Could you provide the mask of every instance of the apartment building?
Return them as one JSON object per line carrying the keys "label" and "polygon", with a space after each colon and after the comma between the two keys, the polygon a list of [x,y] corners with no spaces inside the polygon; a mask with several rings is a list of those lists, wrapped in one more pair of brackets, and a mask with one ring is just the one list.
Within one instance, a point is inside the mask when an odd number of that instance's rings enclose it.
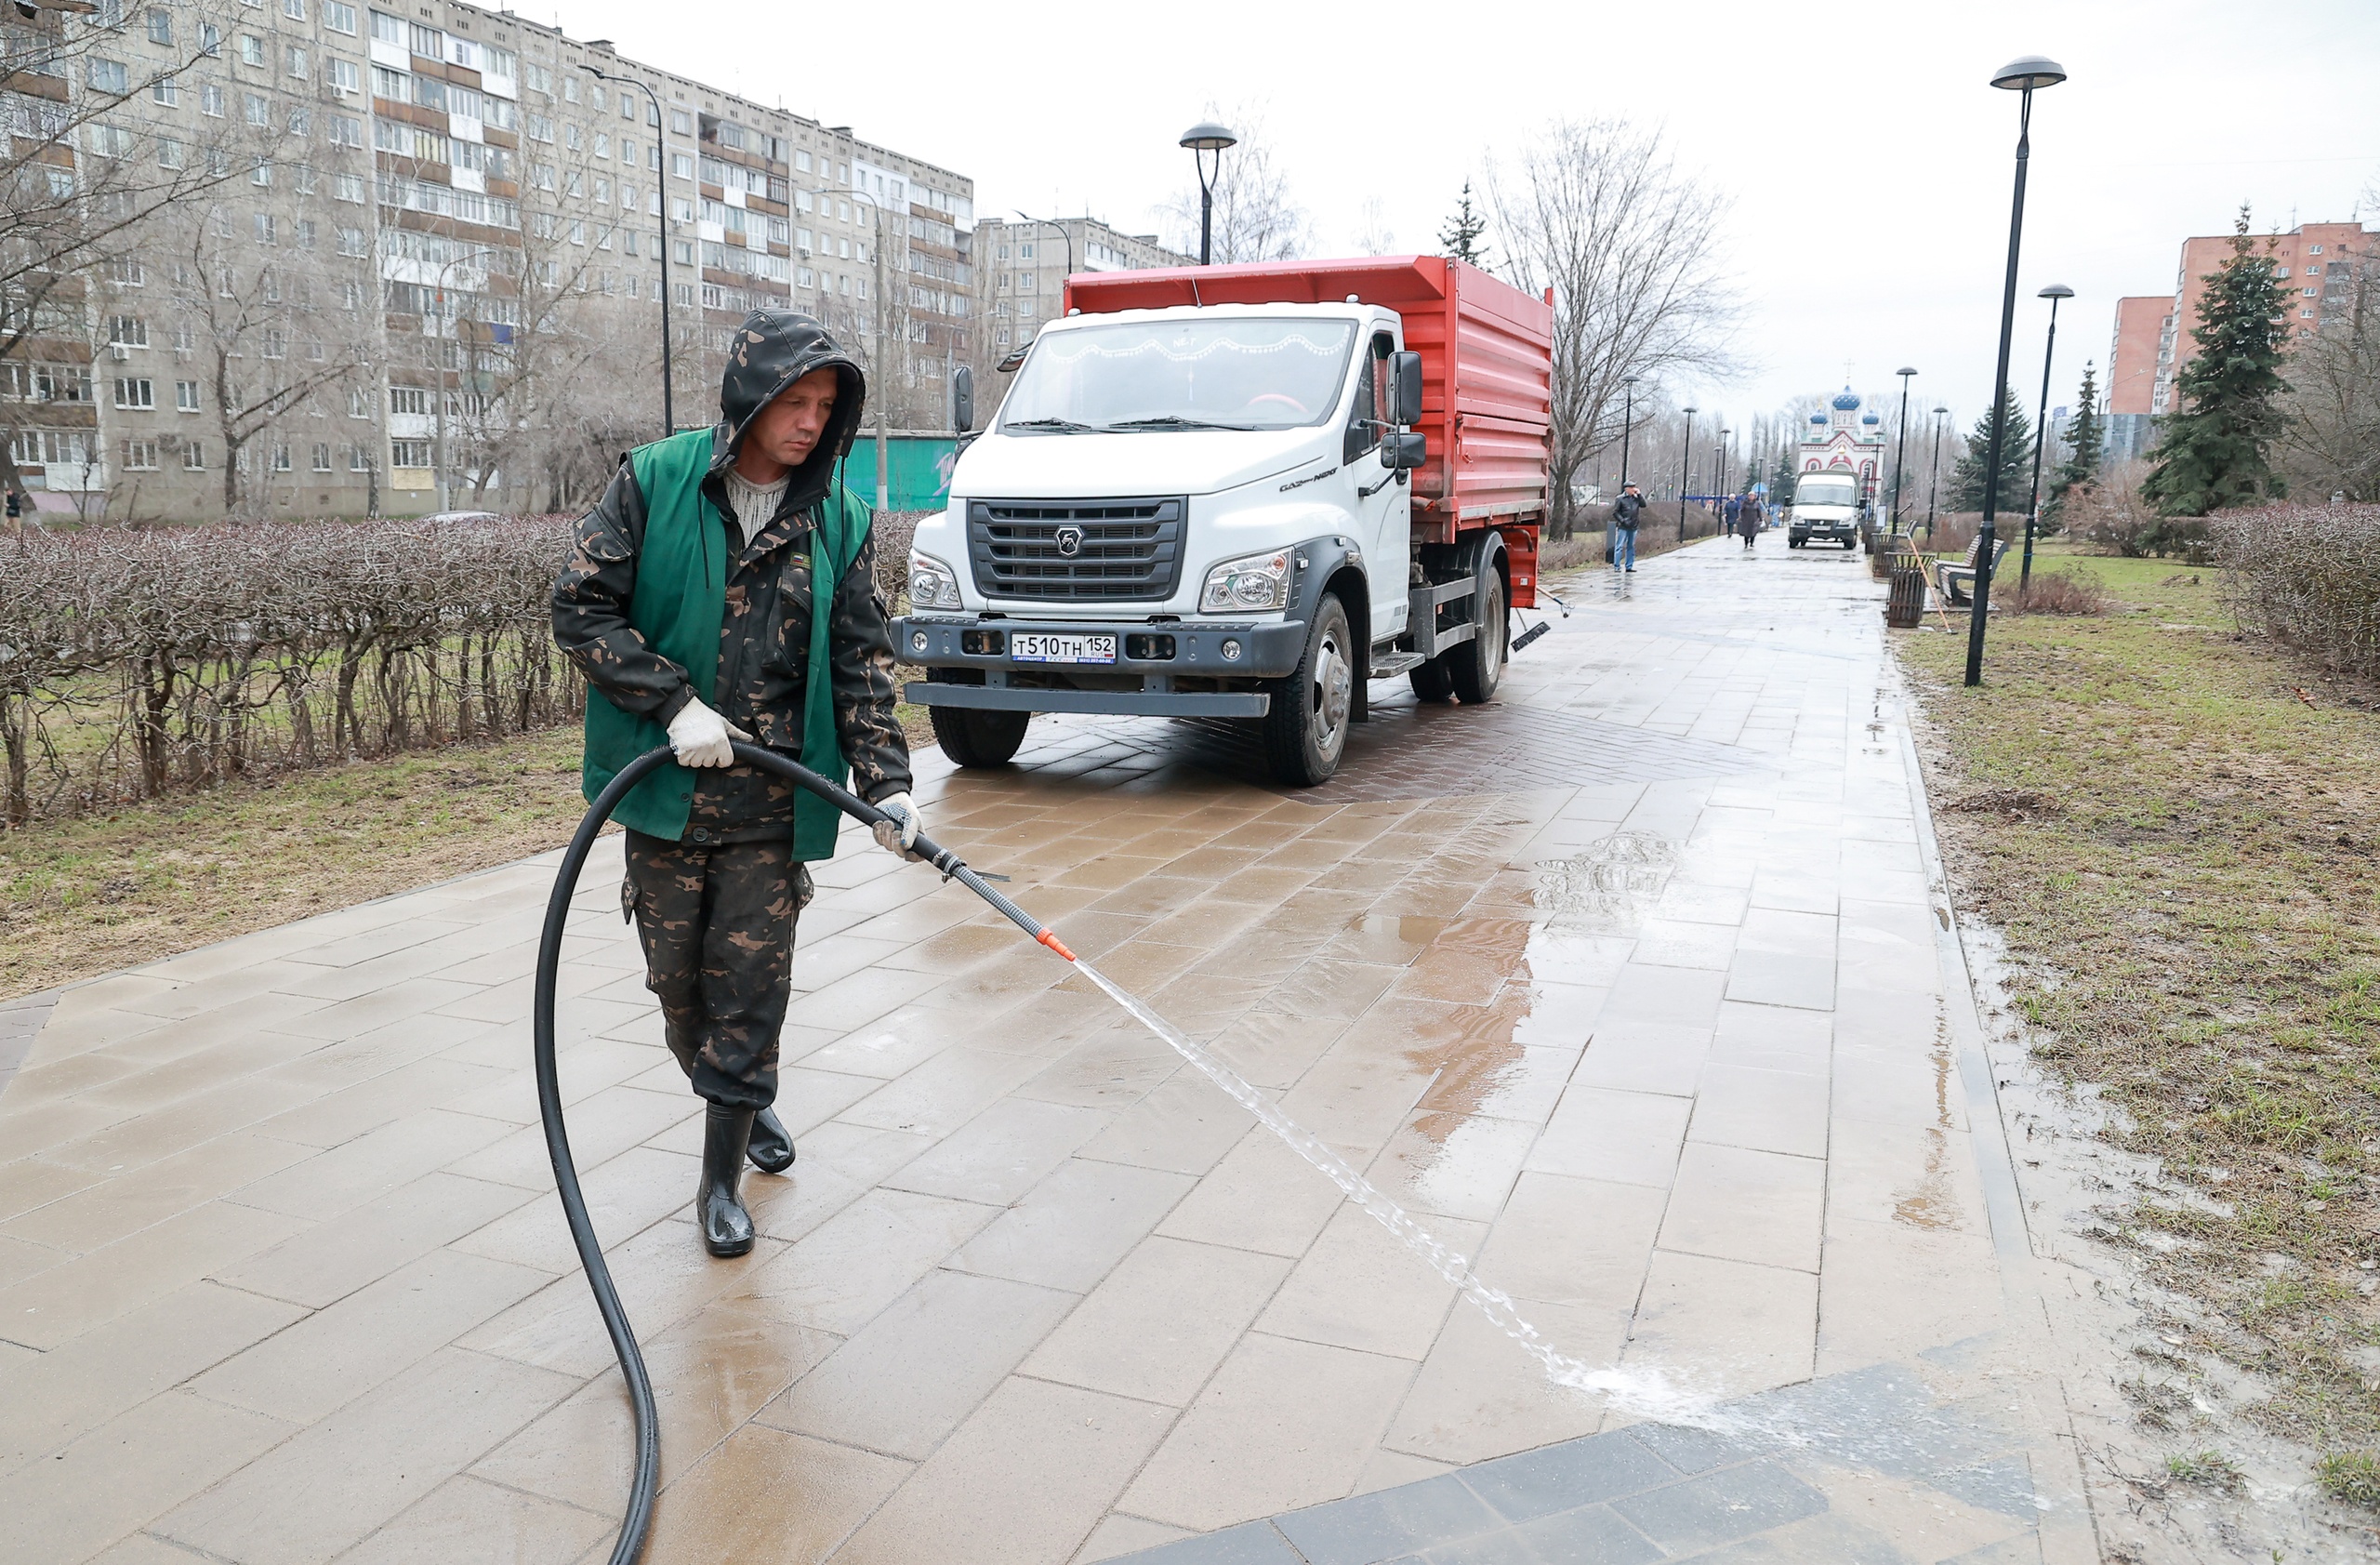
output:
{"label": "apartment building", "polygon": [[1063,281],[1070,273],[1195,265],[1195,259],[1164,247],[1154,234],[1127,234],[1096,219],[1086,217],[1049,220],[987,219],[976,226],[974,235],[979,278],[978,299],[988,345],[995,354],[1030,342],[1040,323],[1063,312]]}
{"label": "apartment building", "polygon": [[[2153,420],[2176,409],[2176,376],[2197,351],[2193,332],[2207,279],[2232,255],[2233,234],[2185,238],[2173,293],[2119,298],[2109,363],[2108,459],[2112,462],[2144,454],[2153,444]],[[2258,254],[2268,254],[2288,303],[2285,320],[2294,337],[2307,337],[2342,326],[2352,305],[2359,269],[2373,263],[2379,235],[2351,222],[2306,224],[2254,241]]]}
{"label": "apartment building", "polygon": [[[729,336],[756,304],[817,312],[849,340],[890,397],[924,389],[940,408],[940,367],[972,330],[971,179],[801,115],[759,104],[515,15],[445,0],[375,6],[345,0],[109,0],[53,75],[7,81],[7,134],[50,136],[83,171],[110,159],[230,170],[197,197],[162,211],[105,267],[55,292],[45,326],[0,366],[0,404],[21,479],[44,509],[146,517],[403,513],[469,503],[510,506],[572,497],[559,442],[578,439],[582,471],[659,431],[665,270],[678,425],[707,422]],[[58,117],[96,108],[79,134],[56,135]]]}

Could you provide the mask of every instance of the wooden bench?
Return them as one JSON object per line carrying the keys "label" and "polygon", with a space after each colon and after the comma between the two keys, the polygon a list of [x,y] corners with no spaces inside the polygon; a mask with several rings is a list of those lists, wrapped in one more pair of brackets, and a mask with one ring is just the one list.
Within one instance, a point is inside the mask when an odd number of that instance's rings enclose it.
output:
{"label": "wooden bench", "polygon": [[[1967,593],[1961,590],[1960,583],[1972,584],[1978,577],[1977,559],[1981,538],[1980,534],[1971,542],[1963,561],[1959,563],[1934,562],[1932,565],[1933,585],[1940,597],[1953,606],[1969,606],[1971,602]],[[2006,539],[1996,540],[1990,565],[1995,577],[2010,546]]]}

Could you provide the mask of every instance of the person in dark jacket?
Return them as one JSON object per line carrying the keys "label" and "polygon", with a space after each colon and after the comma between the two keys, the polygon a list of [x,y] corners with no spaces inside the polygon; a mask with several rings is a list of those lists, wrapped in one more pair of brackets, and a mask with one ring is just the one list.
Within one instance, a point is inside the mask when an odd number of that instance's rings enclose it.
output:
{"label": "person in dark jacket", "polygon": [[1616,567],[1629,573],[1634,570],[1636,534],[1639,519],[1646,504],[1636,484],[1629,483],[1623,486],[1623,493],[1614,505],[1611,517],[1613,535],[1612,562]]}
{"label": "person in dark jacket", "polygon": [[1764,508],[1758,496],[1750,490],[1729,503],[1730,517],[1747,550],[1752,549],[1762,529]]}
{"label": "person in dark jacket", "polygon": [[734,766],[734,739],[779,750],[855,790],[899,823],[877,828],[879,842],[898,854],[914,845],[922,819],[911,797],[907,745],[894,715],[893,657],[885,607],[876,590],[868,511],[838,481],[838,467],[860,422],[866,390],[861,369],[810,316],[763,309],[749,315],[731,346],[715,427],[681,433],[628,454],[598,506],[585,517],[551,594],[556,640],[589,682],[583,786],[590,801],[634,757],[667,742],[675,758],[631,789],[614,815],[627,829],[624,913],[637,923],[670,1050],[708,1107],[696,1216],[714,1256],[748,1253],[754,1233],[738,1188],[744,1160],[775,1174],[795,1160],[792,1141],[772,1110],[796,920],[814,890],[805,862],[832,856],[839,818],[831,807],[774,776]]}

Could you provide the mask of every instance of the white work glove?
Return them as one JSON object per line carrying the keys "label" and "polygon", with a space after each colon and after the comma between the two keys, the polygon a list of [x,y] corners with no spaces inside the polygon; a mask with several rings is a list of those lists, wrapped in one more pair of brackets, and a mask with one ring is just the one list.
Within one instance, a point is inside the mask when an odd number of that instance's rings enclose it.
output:
{"label": "white work glove", "polygon": [[668,735],[676,761],[683,766],[724,768],[734,764],[730,740],[751,741],[752,736],[727,723],[723,717],[696,697],[692,697],[668,724]]}
{"label": "white work glove", "polygon": [[901,791],[876,802],[875,807],[890,818],[874,823],[872,831],[879,845],[899,856],[907,857],[917,842],[922,828],[921,813],[908,792]]}

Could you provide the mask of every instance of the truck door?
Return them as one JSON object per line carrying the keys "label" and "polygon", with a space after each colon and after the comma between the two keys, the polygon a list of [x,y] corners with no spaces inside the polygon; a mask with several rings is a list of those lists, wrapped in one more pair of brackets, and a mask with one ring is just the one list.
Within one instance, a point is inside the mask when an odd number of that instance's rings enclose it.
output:
{"label": "truck door", "polygon": [[1358,381],[1347,429],[1343,467],[1350,479],[1359,539],[1365,552],[1370,595],[1371,636],[1376,642],[1402,632],[1408,613],[1408,564],[1409,559],[1410,486],[1381,459],[1382,438],[1381,411],[1390,406],[1389,375],[1396,339],[1383,329],[1370,336],[1358,372]]}

